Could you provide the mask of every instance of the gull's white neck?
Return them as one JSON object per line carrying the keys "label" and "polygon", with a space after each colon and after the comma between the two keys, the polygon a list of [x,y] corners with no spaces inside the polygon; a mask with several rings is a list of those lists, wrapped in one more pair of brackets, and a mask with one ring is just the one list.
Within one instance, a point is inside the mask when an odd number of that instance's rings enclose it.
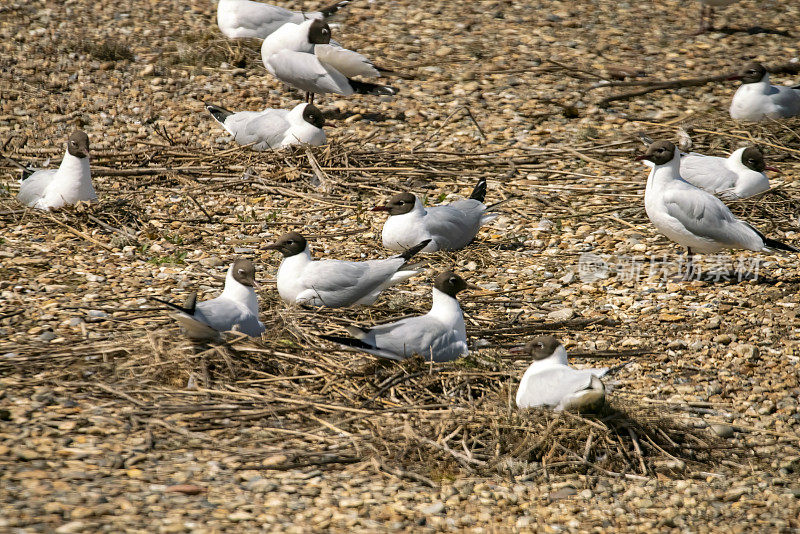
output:
{"label": "gull's white neck", "polygon": [[52,182],[39,202],[43,208],[57,208],[67,204],[73,204],[82,200],[94,200],[96,196],[91,180],[91,176],[89,158],[79,158],[71,154],[67,150]]}
{"label": "gull's white neck", "polygon": [[546,358],[539,360],[534,363],[537,367],[547,367],[560,365],[561,366],[568,366],[568,360],[567,353],[563,345],[559,344],[552,354]]}
{"label": "gull's white neck", "polygon": [[647,183],[646,190],[658,189],[674,181],[684,181],[680,175],[680,155],[676,149],[673,159],[665,164],[653,166],[649,175]]}
{"label": "gull's white neck", "polygon": [[257,296],[253,288],[244,285],[235,280],[233,276],[233,267],[231,266],[227,272],[224,289],[220,297],[229,299],[239,304],[243,305],[254,314],[258,314],[258,303]]}
{"label": "gull's white neck", "polygon": [[749,168],[742,162],[742,155],[746,148],[740,148],[732,153],[727,159],[725,163],[725,166],[739,175],[751,174],[760,175],[764,174],[763,172],[759,172]]}
{"label": "gull's white neck", "polygon": [[446,294],[434,287],[432,293],[433,299],[432,306],[429,315],[435,317],[441,321],[450,324],[457,321],[463,321],[463,314],[457,299]]}

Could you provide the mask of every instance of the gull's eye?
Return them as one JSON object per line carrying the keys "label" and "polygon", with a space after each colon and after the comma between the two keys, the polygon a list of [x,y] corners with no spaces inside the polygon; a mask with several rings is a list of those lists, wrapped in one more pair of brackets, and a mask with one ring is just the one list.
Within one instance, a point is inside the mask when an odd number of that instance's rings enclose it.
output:
{"label": "gull's eye", "polygon": [[456,279],[455,277],[451,277],[449,280],[449,281],[451,284],[455,284],[456,283]]}

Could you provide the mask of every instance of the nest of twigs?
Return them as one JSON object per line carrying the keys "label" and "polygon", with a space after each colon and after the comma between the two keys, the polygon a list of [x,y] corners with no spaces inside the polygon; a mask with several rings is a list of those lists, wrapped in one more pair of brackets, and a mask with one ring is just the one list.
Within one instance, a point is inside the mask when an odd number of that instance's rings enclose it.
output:
{"label": "nest of twigs", "polygon": [[[687,472],[710,472],[723,461],[750,455],[719,438],[708,429],[687,424],[680,416],[646,404],[617,400],[612,391],[608,405],[598,414],[584,415],[537,410],[518,411],[512,401],[518,378],[508,360],[471,356],[451,363],[434,365],[417,357],[397,364],[347,352],[308,352],[301,347],[314,347],[311,312],[278,313],[264,342],[237,337],[225,343],[199,346],[180,340],[175,330],[101,343],[76,343],[61,351],[32,350],[0,360],[0,375],[22,369],[41,380],[46,375],[91,394],[115,399],[131,417],[158,430],[161,446],[235,447],[244,468],[280,469],[302,466],[371,462],[387,472],[433,486],[437,481],[469,474],[528,480],[573,473],[634,478],[654,475],[685,477]],[[201,439],[207,431],[215,431],[215,440]],[[295,330],[297,323],[306,323],[301,335]]]}

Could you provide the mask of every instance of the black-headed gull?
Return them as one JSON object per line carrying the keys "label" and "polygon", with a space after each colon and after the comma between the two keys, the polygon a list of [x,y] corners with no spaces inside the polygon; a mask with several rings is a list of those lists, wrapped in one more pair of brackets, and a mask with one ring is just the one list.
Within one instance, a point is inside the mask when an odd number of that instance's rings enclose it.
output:
{"label": "black-headed gull", "polygon": [[222,332],[237,330],[249,336],[258,337],[264,332],[265,328],[259,318],[258,298],[255,292],[255,267],[251,260],[240,258],[232,263],[228,270],[222,294],[216,298],[196,304],[192,298],[183,307],[154,297],[150,298],[174,309],[178,312],[173,316],[178,322],[189,339],[202,340],[219,339]]}
{"label": "black-headed gull", "polygon": [[307,101],[313,103],[314,94],[333,93],[348,96],[353,94],[392,95],[398,93],[395,88],[388,86],[354,80],[354,76],[371,78],[380,76],[380,70],[363,55],[331,43],[331,32],[327,23],[318,19],[311,19],[299,24],[287,23],[263,40],[261,51],[263,64],[269,72],[284,83],[307,93]]}
{"label": "black-headed gull", "polygon": [[17,199],[23,204],[41,210],[55,209],[74,204],[80,201],[92,201],[98,199],[92,183],[89,159],[89,138],[85,132],[78,130],[71,134],[67,141],[67,147],[62,161],[58,169],[39,170],[22,179]]}
{"label": "black-headed gull", "polygon": [[647,215],[658,231],[673,241],[687,248],[689,258],[685,278],[689,279],[692,275],[692,253],[712,253],[728,249],[741,249],[767,252],[774,250],[800,252],[797,248],[766,237],[760,232],[747,223],[736,218],[719,198],[687,182],[680,176],[680,153],[673,144],[667,141],[656,141],[648,147],[646,154],[636,158],[652,163],[652,169],[648,177],[645,193],[645,207]]}
{"label": "black-headed gull", "polygon": [[699,0],[701,4],[700,27],[697,33],[702,33],[706,31],[713,30],[713,25],[714,9],[718,7],[725,7],[736,2],[738,0]]}
{"label": "black-headed gull", "polygon": [[381,292],[388,287],[405,281],[419,272],[413,265],[408,265],[407,261],[428,244],[426,240],[398,255],[390,258],[358,262],[328,259],[312,260],[307,240],[297,232],[290,232],[280,237],[275,243],[264,248],[278,251],[284,256],[277,274],[277,286],[279,294],[285,302],[334,308],[352,305],[372,305]]}
{"label": "black-headed gull", "polygon": [[326,19],[332,16],[340,9],[349,4],[351,0],[343,0],[314,12],[308,12],[292,11],[284,8],[250,0],[219,0],[217,11],[217,23],[222,33],[230,39],[251,38],[264,39],[286,23],[293,23],[298,24],[310,19]]}
{"label": "black-headed gull", "polygon": [[734,94],[730,108],[730,115],[733,119],[749,121],[760,121],[766,118],[777,119],[792,117],[800,115],[800,89],[786,86],[775,86],[770,84],[769,74],[762,64],[755,62],[747,64],[739,75],[732,78],[741,80],[742,84]]}
{"label": "black-headed gull", "polygon": [[303,144],[317,146],[326,143],[326,137],[323,128],[325,121],[321,111],[311,104],[301,103],[291,110],[267,109],[260,111],[249,111],[233,112],[221,107],[209,104],[204,105],[211,114],[233,137],[234,141],[242,145],[252,144],[252,150],[261,151]]}
{"label": "black-headed gull", "polygon": [[478,287],[467,283],[459,275],[447,270],[436,277],[433,289],[433,303],[430,311],[425,315],[408,318],[396,322],[375,326],[369,329],[346,328],[353,338],[323,335],[322,338],[378,356],[395,360],[401,360],[417,354],[428,360],[439,362],[449,361],[468,354],[466,331],[461,308],[456,297],[457,293],[465,289]]}
{"label": "black-headed gull", "polygon": [[473,241],[481,226],[497,218],[498,214],[489,212],[484,202],[487,188],[486,180],[482,178],[475,187],[468,199],[456,201],[446,205],[425,208],[417,197],[410,193],[399,193],[390,198],[386,206],[375,206],[371,211],[388,211],[389,217],[383,226],[382,235],[383,246],[391,250],[401,250],[427,239],[432,241],[423,249],[423,253],[441,250],[457,250],[463,248]]}
{"label": "black-headed gull", "polygon": [[770,187],[769,180],[764,171],[769,170],[777,173],[776,168],[767,166],[764,160],[763,154],[757,147],[746,147],[735,150],[728,158],[704,155],[695,153],[682,154],[680,161],[680,176],[690,183],[710,193],[720,194],[723,198],[734,199],[746,198],[767,191]]}
{"label": "black-headed gull", "polygon": [[516,405],[521,409],[540,407],[552,408],[556,410],[593,411],[601,408],[605,400],[605,388],[601,378],[608,372],[608,368],[577,369],[569,366],[566,349],[552,336],[539,336],[532,339],[525,345],[511,350],[515,354],[522,354],[532,357],[534,361],[525,371],[519,385],[516,396]]}

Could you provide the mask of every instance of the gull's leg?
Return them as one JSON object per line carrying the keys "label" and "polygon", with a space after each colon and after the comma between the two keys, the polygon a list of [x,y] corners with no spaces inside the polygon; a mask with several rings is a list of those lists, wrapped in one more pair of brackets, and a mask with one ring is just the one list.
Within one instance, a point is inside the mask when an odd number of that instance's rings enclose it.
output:
{"label": "gull's leg", "polygon": [[687,247],[687,261],[686,272],[683,278],[684,281],[688,281],[692,279],[694,273],[693,258],[693,254],[690,247]]}
{"label": "gull's leg", "polygon": [[313,93],[310,93],[310,99],[309,103],[311,104],[315,103],[314,102],[315,93],[311,92]]}

